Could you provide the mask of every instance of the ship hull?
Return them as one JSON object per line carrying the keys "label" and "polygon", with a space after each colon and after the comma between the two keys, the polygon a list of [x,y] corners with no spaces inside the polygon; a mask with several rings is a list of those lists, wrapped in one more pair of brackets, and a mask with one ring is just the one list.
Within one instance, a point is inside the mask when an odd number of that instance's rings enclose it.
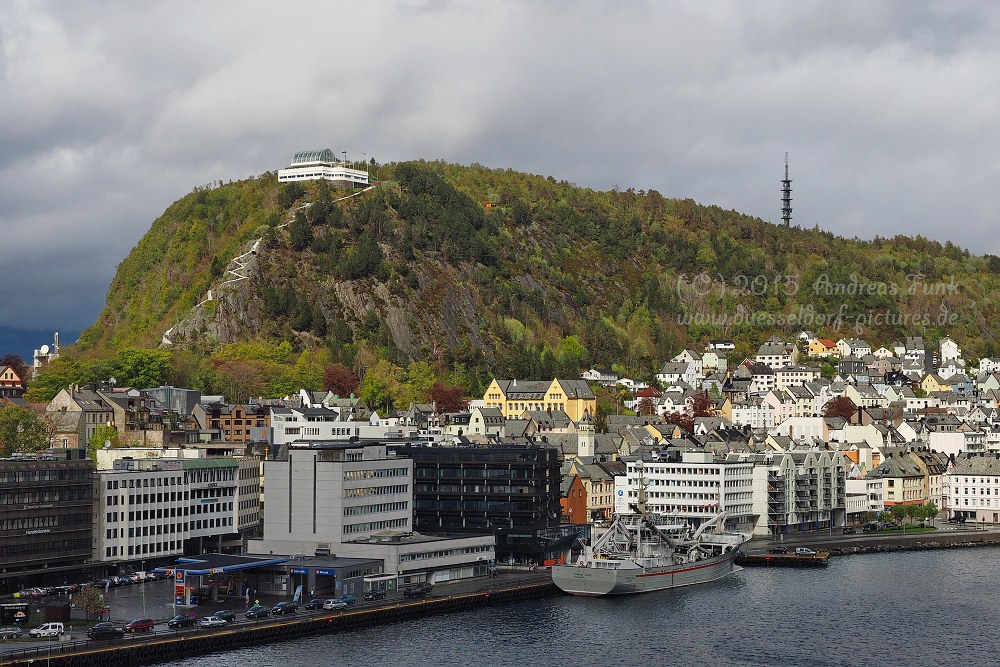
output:
{"label": "ship hull", "polygon": [[592,596],[637,594],[706,583],[725,577],[733,571],[736,550],[715,557],[687,564],[642,569],[638,568],[621,570],[585,567],[573,565],[559,565],[551,567],[553,583],[564,592],[575,595]]}

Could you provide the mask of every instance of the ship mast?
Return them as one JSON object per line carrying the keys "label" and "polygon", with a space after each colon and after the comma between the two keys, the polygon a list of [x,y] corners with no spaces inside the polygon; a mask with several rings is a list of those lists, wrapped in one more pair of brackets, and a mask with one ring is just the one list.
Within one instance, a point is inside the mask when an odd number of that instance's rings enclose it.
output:
{"label": "ship mast", "polygon": [[642,543],[641,534],[642,530],[641,526],[645,524],[651,533],[656,535],[671,547],[675,547],[677,543],[674,538],[665,532],[660,530],[653,517],[649,512],[647,506],[647,501],[646,484],[642,473],[644,466],[641,456],[635,463],[635,467],[638,474],[638,499],[636,503],[629,505],[633,510],[639,514],[639,524],[636,528],[636,536],[638,544],[637,554],[642,557]]}

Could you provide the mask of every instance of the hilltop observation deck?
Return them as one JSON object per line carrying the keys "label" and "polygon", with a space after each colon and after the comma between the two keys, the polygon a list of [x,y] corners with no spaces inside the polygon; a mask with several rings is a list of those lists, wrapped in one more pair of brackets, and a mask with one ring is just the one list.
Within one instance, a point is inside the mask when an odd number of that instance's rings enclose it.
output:
{"label": "hilltop observation deck", "polygon": [[294,154],[290,167],[278,170],[278,182],[290,182],[312,180],[327,180],[338,186],[351,188],[358,187],[366,187],[369,183],[369,175],[367,171],[352,168],[346,160],[338,160],[334,152],[328,149],[301,151]]}

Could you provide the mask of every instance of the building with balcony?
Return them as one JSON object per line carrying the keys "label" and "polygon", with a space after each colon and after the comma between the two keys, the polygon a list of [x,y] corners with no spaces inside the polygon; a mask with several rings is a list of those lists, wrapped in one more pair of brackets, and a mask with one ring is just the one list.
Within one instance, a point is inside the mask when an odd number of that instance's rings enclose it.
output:
{"label": "building with balcony", "polygon": [[844,457],[837,452],[824,450],[801,450],[793,451],[754,453],[731,453],[726,460],[753,463],[753,512],[756,521],[753,531],[754,535],[774,535],[802,531],[825,529],[844,524],[846,509],[846,474]]}

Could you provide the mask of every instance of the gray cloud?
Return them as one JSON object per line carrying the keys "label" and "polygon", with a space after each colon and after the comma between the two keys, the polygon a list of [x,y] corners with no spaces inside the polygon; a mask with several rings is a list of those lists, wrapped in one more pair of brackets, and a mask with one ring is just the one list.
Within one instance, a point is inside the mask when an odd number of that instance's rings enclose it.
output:
{"label": "gray cloud", "polygon": [[241,178],[283,166],[295,150],[322,146],[388,161],[421,157],[518,169],[597,188],[648,188],[777,220],[783,153],[790,152],[796,223],[851,236],[921,234],[1000,254],[996,233],[1000,92],[995,73],[1000,62],[999,11],[989,3],[654,2],[606,3],[455,2],[337,3],[57,3],[6,3],[0,10],[0,280],[7,294],[0,325],[82,328],[95,321],[115,267],[168,204],[202,183]]}

